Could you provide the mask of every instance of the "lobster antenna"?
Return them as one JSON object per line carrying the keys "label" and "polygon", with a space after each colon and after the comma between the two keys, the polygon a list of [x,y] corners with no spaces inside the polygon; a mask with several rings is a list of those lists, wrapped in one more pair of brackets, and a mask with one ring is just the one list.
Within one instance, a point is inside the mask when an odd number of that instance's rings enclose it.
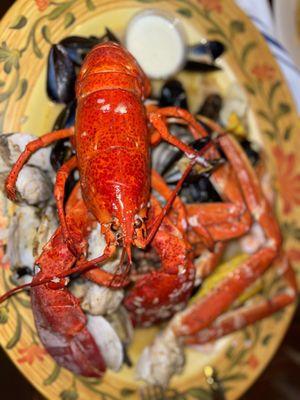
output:
{"label": "lobster antenna", "polygon": [[14,294],[31,287],[34,286],[30,283],[28,283],[16,287],[8,291],[0,297],[0,303],[1,303],[10,297]]}
{"label": "lobster antenna", "polygon": [[[116,273],[112,278],[109,286],[112,286],[115,281],[116,277],[118,277],[119,274],[120,276],[120,272],[124,263],[125,257],[127,253],[128,256],[128,248],[126,244],[126,247],[123,247],[119,263],[116,270]],[[129,270],[129,265],[130,267],[132,263],[131,258],[131,253],[130,251],[129,258],[129,262],[126,266],[125,271],[126,272],[122,274],[126,279],[127,274]],[[130,247],[129,248],[130,250]]]}
{"label": "lobster antenna", "polygon": [[[26,289],[31,288],[52,282],[56,284],[58,279],[62,279],[67,277],[75,273],[83,273],[98,267],[98,264],[103,262],[110,257],[110,254],[104,254],[103,255],[94,260],[88,261],[80,265],[63,272],[54,276],[42,279],[37,282],[20,285],[8,291],[1,296],[0,297],[0,304],[7,299],[13,295],[17,293]],[[65,285],[68,283],[66,281]]]}

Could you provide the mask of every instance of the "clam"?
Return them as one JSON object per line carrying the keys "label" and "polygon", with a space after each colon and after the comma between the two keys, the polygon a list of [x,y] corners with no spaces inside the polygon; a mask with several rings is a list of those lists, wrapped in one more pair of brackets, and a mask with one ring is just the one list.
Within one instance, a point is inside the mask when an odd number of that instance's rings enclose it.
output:
{"label": "clam", "polygon": [[171,330],[166,330],[155,338],[155,340],[152,345],[144,349],[136,367],[136,372],[137,378],[146,382],[151,385],[157,385],[166,388],[168,385],[170,378],[175,374],[180,374],[184,365],[184,352],[182,347]]}
{"label": "clam", "polygon": [[88,288],[82,301],[81,305],[83,310],[93,315],[102,315],[111,314],[116,311],[119,307],[124,297],[124,293],[123,290],[113,290],[109,288],[100,286],[92,282],[88,282]]}
{"label": "clam", "polygon": [[114,371],[118,371],[121,367],[123,362],[123,347],[120,339],[111,325],[104,317],[100,316],[96,316],[88,315],[88,319],[87,328],[90,333],[93,337],[96,343],[99,348],[107,366]]}
{"label": "clam", "polygon": [[[37,138],[36,136],[24,133],[14,132],[16,133],[0,134],[0,168],[1,172],[8,172],[17,160],[21,152],[24,151],[27,144]],[[52,172],[52,168],[50,162],[51,145],[47,147],[40,149],[31,156],[28,162],[28,165],[34,166],[39,168],[44,171]]]}
{"label": "clam", "polygon": [[254,144],[256,143],[251,142],[247,139],[243,139],[239,141],[239,142],[249,159],[253,166],[256,166],[260,160],[260,153],[258,148],[259,147]]}
{"label": "clam", "polygon": [[40,221],[34,240],[33,254],[36,256],[40,255],[45,244],[49,241],[51,237],[54,233],[58,226],[58,222],[57,213],[55,206],[50,204],[43,210],[40,217]]}
{"label": "clam", "polygon": [[20,268],[26,268],[31,271],[33,271],[34,260],[33,249],[37,230],[38,230],[40,223],[39,211],[36,207],[26,206],[17,207],[13,216],[10,220],[9,224],[6,253],[6,257],[10,262],[11,268],[16,271]]}
{"label": "clam", "polygon": [[43,171],[35,167],[25,165],[20,172],[16,183],[17,195],[18,201],[25,202],[30,205],[39,205],[44,203],[48,201],[53,195],[53,185],[49,176]]}

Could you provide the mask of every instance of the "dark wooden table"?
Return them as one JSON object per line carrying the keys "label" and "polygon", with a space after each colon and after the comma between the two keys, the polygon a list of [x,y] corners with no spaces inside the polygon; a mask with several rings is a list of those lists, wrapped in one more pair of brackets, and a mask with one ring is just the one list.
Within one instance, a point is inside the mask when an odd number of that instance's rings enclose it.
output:
{"label": "dark wooden table", "polygon": [[[242,398],[241,400],[261,400],[265,399],[276,400],[300,400],[300,309],[298,309],[292,324],[284,341],[270,364],[258,380]],[[14,400],[18,399],[27,400],[42,400],[41,396],[28,382],[14,366],[2,350],[0,348],[0,388],[1,394],[0,398]],[[14,2],[14,0],[0,0],[0,18],[4,13]]]}

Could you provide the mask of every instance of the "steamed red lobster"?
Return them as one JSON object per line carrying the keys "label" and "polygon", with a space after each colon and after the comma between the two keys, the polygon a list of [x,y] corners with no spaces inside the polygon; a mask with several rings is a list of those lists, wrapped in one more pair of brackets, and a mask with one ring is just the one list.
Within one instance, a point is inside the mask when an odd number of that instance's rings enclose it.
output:
{"label": "steamed red lobster", "polygon": [[[247,287],[263,274],[280,254],[281,239],[279,229],[253,170],[239,145],[217,125],[202,117],[203,122],[219,135],[208,141],[201,151],[196,151],[169,133],[167,117],[175,117],[186,123],[195,139],[208,136],[205,130],[187,111],[173,107],[158,109],[153,107],[145,108],[143,101],[150,95],[150,82],[132,56],[119,45],[109,42],[96,46],[86,57],[77,81],[76,92],[78,104],[75,127],[46,134],[28,145],[15,164],[6,181],[8,199],[16,200],[15,187],[19,171],[35,151],[65,137],[70,139],[77,153],[57,173],[55,193],[60,226],[36,261],[39,271],[30,285],[33,311],[38,332],[44,345],[59,364],[83,376],[102,376],[106,368],[103,356],[87,327],[87,321],[78,301],[66,287],[69,275],[80,272],[95,283],[112,289],[132,285],[127,292],[124,303],[135,325],[148,326],[173,317],[165,331],[179,343],[202,343],[233,331],[264,317],[293,301],[297,290],[294,275],[283,256],[281,272],[287,282],[287,290],[258,305],[237,311],[227,311],[231,305]],[[186,309],[196,281],[203,278],[212,271],[222,251],[223,242],[240,236],[249,230],[254,220],[260,224],[265,234],[265,244],[215,288],[212,292]],[[183,182],[196,163],[209,168],[210,162],[219,156],[218,145],[226,155],[228,162],[215,170],[210,177],[223,199],[223,203],[185,205],[178,195]],[[158,144],[162,139],[184,152],[190,161],[174,191],[170,190],[158,173],[150,168],[150,147]],[[150,247],[160,257],[161,267],[143,275],[131,276],[132,246],[144,249]],[[92,260],[86,261],[88,235],[94,223],[99,221],[106,244],[103,254]],[[64,203],[66,179],[76,167],[80,172],[80,187],[75,188],[65,207]],[[119,247],[123,248],[120,264],[113,274],[101,268]],[[210,257],[195,264],[196,246],[199,242],[210,249]],[[151,187],[166,200],[163,207],[150,192]],[[235,317],[242,314],[242,322],[237,326]],[[123,265],[126,254],[128,261]]]}

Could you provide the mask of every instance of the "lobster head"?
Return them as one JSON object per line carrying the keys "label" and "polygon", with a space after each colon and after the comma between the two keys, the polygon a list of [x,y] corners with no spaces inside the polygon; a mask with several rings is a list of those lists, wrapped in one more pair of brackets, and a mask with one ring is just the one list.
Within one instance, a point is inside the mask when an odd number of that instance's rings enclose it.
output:
{"label": "lobster head", "polygon": [[145,212],[135,214],[131,212],[127,209],[124,213],[124,209],[120,209],[116,216],[113,217],[110,223],[102,225],[102,233],[106,236],[106,241],[117,246],[123,247],[126,251],[129,263],[131,263],[132,259],[131,254],[131,247],[135,246],[143,249],[146,236]]}

